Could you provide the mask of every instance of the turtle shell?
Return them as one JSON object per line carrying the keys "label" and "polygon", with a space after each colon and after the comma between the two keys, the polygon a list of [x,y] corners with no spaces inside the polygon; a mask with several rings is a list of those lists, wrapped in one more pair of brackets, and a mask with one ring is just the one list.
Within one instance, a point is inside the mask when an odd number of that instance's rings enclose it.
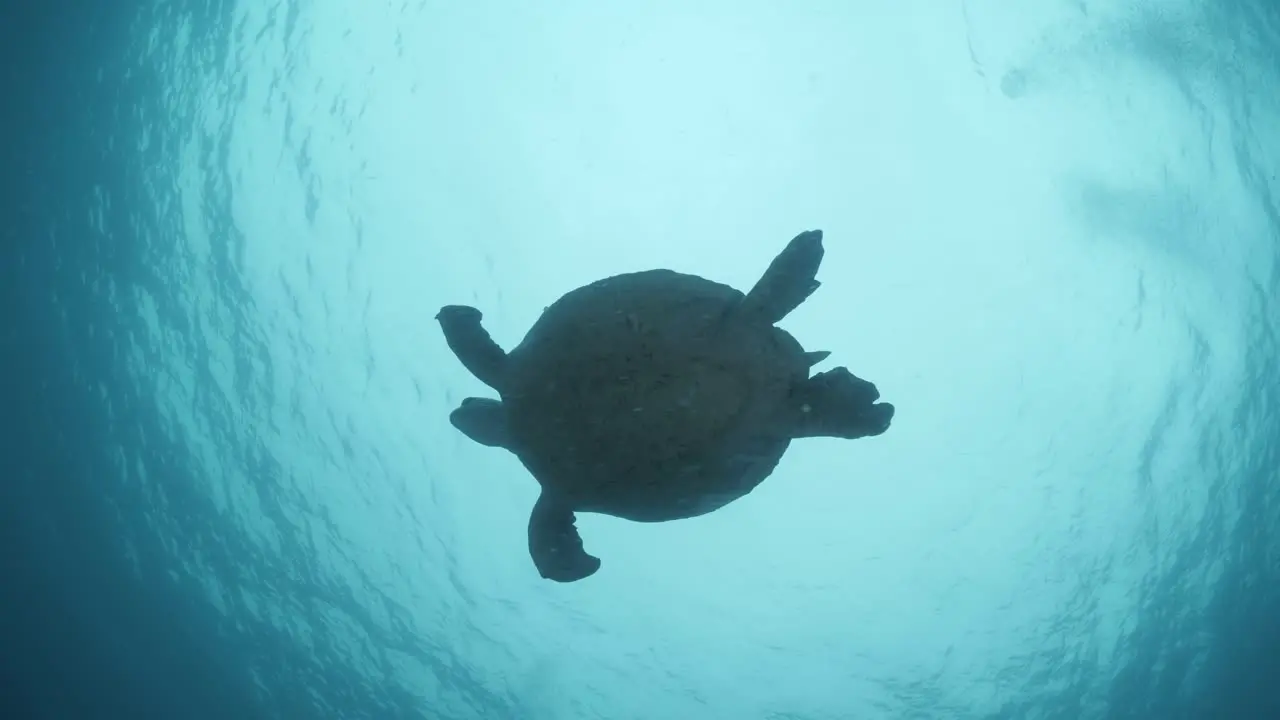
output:
{"label": "turtle shell", "polygon": [[663,521],[707,513],[747,493],[772,472],[789,443],[793,409],[788,402],[792,387],[809,376],[803,348],[786,332],[770,324],[739,317],[733,313],[744,295],[733,287],[664,269],[613,276],[571,291],[546,309],[517,348],[510,352],[502,395],[516,452],[542,485],[556,492],[577,510],[599,512],[637,521]]}

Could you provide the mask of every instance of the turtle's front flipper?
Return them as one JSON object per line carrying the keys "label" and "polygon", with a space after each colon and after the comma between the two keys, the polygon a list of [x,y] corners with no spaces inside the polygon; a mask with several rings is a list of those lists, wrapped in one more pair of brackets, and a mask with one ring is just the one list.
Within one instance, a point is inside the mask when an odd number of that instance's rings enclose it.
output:
{"label": "turtle's front flipper", "polygon": [[449,418],[452,425],[474,442],[491,447],[511,449],[506,411],[500,401],[484,398],[468,397],[462,401],[461,405],[450,414]]}
{"label": "turtle's front flipper", "polygon": [[442,308],[436,316],[441,325],[447,343],[468,371],[495,390],[501,390],[506,354],[493,340],[481,324],[482,314],[478,309],[468,306],[450,305]]}
{"label": "turtle's front flipper", "polygon": [[581,539],[576,527],[574,512],[543,490],[533,509],[529,523],[528,536],[529,549],[535,565],[543,578],[565,583],[578,581],[595,573],[600,568],[601,560],[585,552]]}
{"label": "turtle's front flipper", "polygon": [[797,307],[819,287],[816,275],[824,254],[821,230],[800,232],[772,262],[766,272],[756,283],[743,301],[741,312],[754,314],[769,324],[775,324]]}
{"label": "turtle's front flipper", "polygon": [[880,394],[874,384],[853,375],[843,366],[813,376],[793,389],[793,399],[797,412],[796,428],[791,435],[796,438],[811,437],[831,437],[851,439],[880,435],[888,429],[895,412],[894,405],[887,403],[877,403]]}

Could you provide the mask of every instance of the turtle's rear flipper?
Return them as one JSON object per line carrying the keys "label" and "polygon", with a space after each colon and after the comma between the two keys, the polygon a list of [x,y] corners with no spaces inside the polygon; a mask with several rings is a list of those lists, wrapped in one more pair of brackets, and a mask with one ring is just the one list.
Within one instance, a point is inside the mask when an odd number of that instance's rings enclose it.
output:
{"label": "turtle's rear flipper", "polygon": [[770,324],[775,324],[797,307],[819,287],[816,275],[824,254],[821,230],[800,232],[772,262],[767,270],[754,286],[743,301],[741,311],[754,314]]}
{"label": "turtle's rear flipper", "polygon": [[462,401],[461,405],[450,414],[449,418],[452,425],[471,440],[485,446],[510,449],[506,410],[500,401],[484,398],[468,397]]}
{"label": "turtle's rear flipper", "polygon": [[799,410],[793,437],[831,437],[851,439],[880,435],[888,429],[895,412],[894,405],[887,403],[877,403],[879,393],[874,384],[853,375],[843,366],[813,376],[793,389],[793,400]]}
{"label": "turtle's rear flipper", "polygon": [[575,582],[593,574],[600,568],[601,560],[585,552],[580,536],[576,528],[574,512],[544,491],[534,506],[529,523],[528,534],[529,549],[535,565],[543,578],[564,583]]}
{"label": "turtle's rear flipper", "polygon": [[492,388],[499,391],[502,383],[506,354],[493,340],[481,324],[482,314],[478,309],[469,306],[451,305],[442,308],[436,316],[441,325],[448,345],[462,363],[473,375]]}

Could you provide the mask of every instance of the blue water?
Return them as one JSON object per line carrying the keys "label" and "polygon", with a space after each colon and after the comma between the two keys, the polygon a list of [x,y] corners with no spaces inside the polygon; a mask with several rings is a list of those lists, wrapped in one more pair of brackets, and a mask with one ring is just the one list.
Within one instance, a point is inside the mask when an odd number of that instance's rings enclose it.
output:
{"label": "blue water", "polygon": [[[0,509],[0,716],[19,718],[839,719],[1280,718],[1280,180],[1280,18],[1271,2],[1151,2],[620,3],[94,3],[65,1],[0,11],[4,58],[3,304],[4,481]],[[525,527],[538,487],[513,457],[466,441],[446,421],[460,398],[484,392],[449,352],[432,317],[442,304],[473,303],[506,348],[563,292],[609,274],[664,266],[748,288],[792,235],[815,226],[827,234],[821,288],[783,326],[877,385],[899,414],[884,437],[796,442],[772,477],[747,497],[703,518],[653,525],[583,514],[578,527],[603,570],[571,586],[540,580],[526,552]]]}

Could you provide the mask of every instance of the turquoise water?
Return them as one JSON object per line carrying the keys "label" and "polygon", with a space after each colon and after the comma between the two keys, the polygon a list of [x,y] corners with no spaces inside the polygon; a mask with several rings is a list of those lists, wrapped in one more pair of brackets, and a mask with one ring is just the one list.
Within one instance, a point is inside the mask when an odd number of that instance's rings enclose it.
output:
{"label": "turquoise water", "polygon": [[[616,4],[314,2],[233,5],[200,17],[163,3],[138,16],[129,53],[150,94],[120,97],[109,144],[136,172],[133,190],[100,189],[89,217],[129,205],[127,228],[135,271],[88,270],[85,286],[114,313],[103,326],[146,421],[117,417],[110,491],[125,555],[159,544],[168,563],[136,562],[138,580],[175,583],[197,596],[268,714],[328,717],[707,719],[1262,717],[1209,713],[1252,667],[1249,639],[1266,636],[1278,570],[1276,332],[1279,322],[1280,23],[1264,4],[996,2]],[[450,354],[432,316],[445,303],[475,304],[506,348],[563,292],[609,274],[666,266],[747,289],[791,236],[815,226],[827,234],[821,288],[783,326],[878,386],[899,413],[885,436],[858,441],[800,440],[759,490],[710,516],[651,526],[584,514],[578,527],[604,569],[572,586],[541,581],[527,555],[524,530],[538,487],[513,457],[468,442],[447,424],[447,411],[482,388]]]}

